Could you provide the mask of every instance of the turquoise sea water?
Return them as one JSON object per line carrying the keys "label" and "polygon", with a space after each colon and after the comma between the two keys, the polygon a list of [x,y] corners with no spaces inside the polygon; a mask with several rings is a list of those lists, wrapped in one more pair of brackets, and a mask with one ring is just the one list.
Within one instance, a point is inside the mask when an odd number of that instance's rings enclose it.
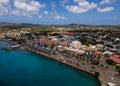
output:
{"label": "turquoise sea water", "polygon": [[[17,49],[18,50],[8,51],[0,50],[0,86],[99,86],[97,81],[91,77],[86,74],[83,73],[69,67],[52,60],[48,59],[44,57],[25,50]],[[7,46],[10,44],[0,41],[0,48],[5,47],[3,46]]]}

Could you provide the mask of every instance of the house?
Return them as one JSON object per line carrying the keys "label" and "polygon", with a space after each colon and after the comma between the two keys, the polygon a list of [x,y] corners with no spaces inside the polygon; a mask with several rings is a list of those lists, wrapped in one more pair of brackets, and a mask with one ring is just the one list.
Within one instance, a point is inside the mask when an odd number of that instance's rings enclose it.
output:
{"label": "house", "polygon": [[110,59],[115,62],[115,63],[120,64],[120,55],[113,55],[113,57],[112,55]]}
{"label": "house", "polygon": [[94,51],[95,55],[101,55],[103,53],[100,51],[95,51],[95,53]]}
{"label": "house", "polygon": [[96,47],[98,49],[103,49],[104,47],[105,46],[101,44],[97,44]]}
{"label": "house", "polygon": [[77,49],[79,49],[81,46],[82,45],[80,41],[73,41],[70,43],[70,47]]}
{"label": "house", "polygon": [[114,53],[110,51],[106,51],[101,54],[106,57],[109,57]]}

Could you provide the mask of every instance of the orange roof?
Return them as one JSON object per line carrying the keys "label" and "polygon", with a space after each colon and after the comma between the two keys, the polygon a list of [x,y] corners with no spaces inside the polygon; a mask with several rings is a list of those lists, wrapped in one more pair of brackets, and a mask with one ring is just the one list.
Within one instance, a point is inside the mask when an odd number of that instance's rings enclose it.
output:
{"label": "orange roof", "polygon": [[110,59],[115,62],[120,64],[120,56],[119,55],[115,55],[110,58]]}
{"label": "orange roof", "polygon": [[99,51],[95,51],[96,56],[97,55],[99,55],[103,52]]}

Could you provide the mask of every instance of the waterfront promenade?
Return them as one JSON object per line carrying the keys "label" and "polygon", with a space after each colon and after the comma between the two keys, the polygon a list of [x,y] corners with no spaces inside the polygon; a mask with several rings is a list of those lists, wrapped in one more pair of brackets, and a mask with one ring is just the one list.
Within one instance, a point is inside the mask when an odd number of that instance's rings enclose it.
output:
{"label": "waterfront promenade", "polygon": [[[48,58],[52,59],[61,63],[69,66],[76,69],[84,72],[88,74],[93,76],[98,79],[101,85],[102,86],[108,86],[108,83],[112,84],[110,83],[112,83],[116,84],[113,86],[119,86],[120,85],[120,81],[119,83],[120,79],[119,76],[115,75],[113,75],[113,71],[114,72],[116,71],[109,69],[99,67],[101,66],[96,66],[89,63],[83,62],[84,61],[74,62],[77,60],[66,58],[66,56],[64,60],[62,60],[60,55],[56,54],[57,55],[52,55],[45,53],[41,51],[35,50],[33,48],[27,47],[23,46],[25,47],[22,47],[22,49],[26,49],[35,53],[38,54],[45,56],[47,58]],[[97,76],[96,77],[96,72],[99,72],[99,75]],[[90,67],[94,67],[96,69],[92,69],[92,72]],[[65,57],[63,56],[62,56],[63,58]]]}
{"label": "waterfront promenade", "polygon": [[[23,47],[23,49],[26,49],[35,53],[38,54],[45,56],[47,58],[48,58],[52,59],[61,63],[69,66],[76,69],[84,72],[88,74],[93,76],[98,79],[101,85],[102,86],[108,86],[106,85],[110,82],[111,83],[115,83],[116,85],[114,86],[119,86],[120,83],[119,80],[119,77],[116,78],[118,78],[118,79],[114,78],[115,77],[117,77],[115,76],[111,75],[112,71],[113,73],[114,71],[106,69],[101,68],[97,66],[95,66],[91,64],[84,62],[77,62],[75,63],[73,59],[69,59],[67,58],[63,60],[60,59],[62,58],[58,56],[60,55],[50,55],[40,51],[35,50],[29,47]],[[96,71],[97,72],[99,72],[99,76],[95,76]],[[90,67],[93,67],[96,68],[91,71]],[[84,65],[81,64],[85,63],[84,64]],[[63,57],[64,59],[64,56]]]}
{"label": "waterfront promenade", "polygon": [[[95,76],[95,72],[99,72],[98,80],[100,81],[101,85],[102,86],[107,86],[107,83],[111,82],[109,83],[115,83],[116,85],[114,86],[119,86],[120,82],[118,81],[120,81],[120,77],[116,75],[111,74],[116,71],[104,68],[101,68],[101,67],[90,64],[83,61],[79,61],[79,62],[74,59],[65,58],[64,60],[61,60],[61,56],[57,54],[56,55],[52,55],[39,51],[34,49],[27,46],[21,46],[22,49],[26,49],[35,53],[38,54],[45,56],[47,58],[48,58],[52,59],[61,63],[69,66],[81,71],[83,71],[91,75]],[[3,40],[13,44],[17,44],[18,43],[12,42],[10,42],[6,40]],[[93,67],[96,68],[91,71],[90,67]],[[64,59],[64,56],[63,57]]]}
{"label": "waterfront promenade", "polygon": [[[17,48],[19,49],[16,49],[9,51],[0,50],[0,65],[1,63],[0,70],[0,85],[3,86],[91,86],[99,86],[97,80],[92,77],[91,77],[87,74],[80,72],[72,68],[58,62],[47,58],[41,55],[38,55],[30,51],[21,49]],[[2,41],[0,41],[0,48],[7,46],[11,46],[13,45]],[[87,82],[89,83],[86,83]]]}

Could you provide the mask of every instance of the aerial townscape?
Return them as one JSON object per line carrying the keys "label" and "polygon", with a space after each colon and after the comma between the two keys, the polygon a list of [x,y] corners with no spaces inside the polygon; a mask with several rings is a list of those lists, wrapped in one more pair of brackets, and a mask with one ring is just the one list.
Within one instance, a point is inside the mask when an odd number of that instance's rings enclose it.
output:
{"label": "aerial townscape", "polygon": [[[25,49],[44,56],[51,59],[55,60],[61,63],[82,71],[87,73],[97,78],[102,86],[106,86],[110,84],[114,84],[115,86],[119,86],[120,82],[119,83],[120,77],[120,26],[92,26],[72,24],[68,25],[57,25],[59,26],[53,25],[49,26],[33,25],[19,24],[15,24],[15,25],[4,23],[6,25],[1,26],[1,28],[8,28],[6,29],[0,29],[0,39],[3,41],[11,43],[23,49]],[[15,48],[13,47],[6,47],[2,49],[4,49],[8,51],[10,51]],[[12,28],[10,27],[14,28],[16,29],[10,29]],[[72,29],[75,28],[77,29]]]}
{"label": "aerial townscape", "polygon": [[120,0],[0,0],[0,86],[120,86]]}

